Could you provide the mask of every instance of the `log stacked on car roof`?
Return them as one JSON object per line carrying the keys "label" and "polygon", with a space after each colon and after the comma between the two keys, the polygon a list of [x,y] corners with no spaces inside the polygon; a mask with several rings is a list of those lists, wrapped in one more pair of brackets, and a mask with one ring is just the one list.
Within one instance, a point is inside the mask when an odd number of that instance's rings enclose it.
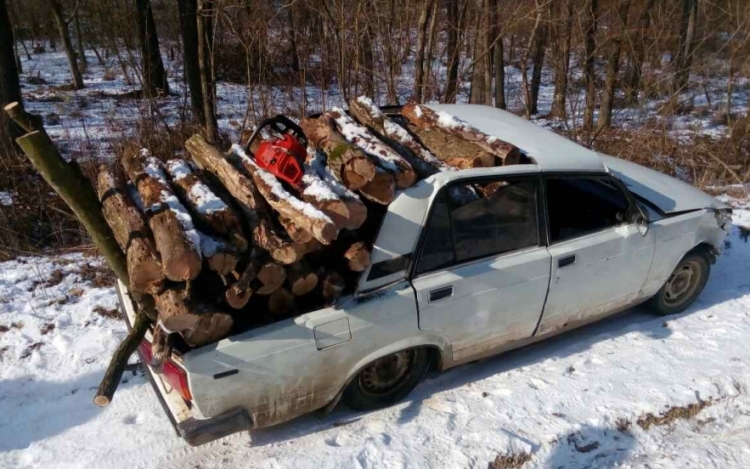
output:
{"label": "log stacked on car roof", "polygon": [[192,348],[218,340],[230,333],[237,323],[273,321],[332,303],[355,286],[360,273],[368,270],[372,245],[379,220],[396,193],[437,172],[522,162],[523,157],[516,147],[485,134],[450,116],[413,103],[403,107],[401,116],[386,116],[370,99],[363,97],[349,102],[349,113],[337,107],[315,118],[302,118],[301,125],[310,143],[301,181],[296,186],[282,181],[257,163],[252,153],[235,144],[225,155],[196,134],[185,143],[189,159],[161,160],[144,150],[128,152],[120,161],[129,182],[114,168],[101,168],[97,187],[105,217],[127,257],[132,291],[153,295],[159,318],[154,334],[158,354],[168,354],[176,337]]}

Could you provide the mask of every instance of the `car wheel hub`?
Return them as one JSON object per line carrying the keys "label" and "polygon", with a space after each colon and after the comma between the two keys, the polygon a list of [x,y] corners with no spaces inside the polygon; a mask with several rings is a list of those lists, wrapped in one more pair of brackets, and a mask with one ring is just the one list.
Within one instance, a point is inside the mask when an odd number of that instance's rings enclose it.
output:
{"label": "car wheel hub", "polygon": [[414,359],[414,353],[411,349],[390,355],[377,360],[363,369],[360,375],[360,385],[362,390],[372,395],[380,395],[388,393],[399,386],[407,375]]}
{"label": "car wheel hub", "polygon": [[678,267],[672,274],[667,282],[664,294],[664,299],[667,304],[672,305],[679,303],[689,296],[697,282],[693,281],[696,276],[697,268],[692,261]]}

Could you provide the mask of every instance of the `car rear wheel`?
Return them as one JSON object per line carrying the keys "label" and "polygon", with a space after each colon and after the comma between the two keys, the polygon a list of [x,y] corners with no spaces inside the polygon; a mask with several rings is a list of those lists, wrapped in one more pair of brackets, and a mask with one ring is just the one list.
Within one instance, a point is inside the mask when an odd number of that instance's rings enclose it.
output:
{"label": "car rear wheel", "polygon": [[710,272],[710,263],[706,255],[700,252],[690,252],[683,258],[660,290],[647,303],[651,310],[659,315],[669,315],[681,312],[690,306],[700,294],[705,286]]}
{"label": "car rear wheel", "polygon": [[413,348],[391,354],[376,360],[362,369],[347,387],[342,397],[343,402],[349,407],[356,410],[372,410],[388,406],[401,400],[413,389],[426,373],[429,367],[429,354],[425,348]]}

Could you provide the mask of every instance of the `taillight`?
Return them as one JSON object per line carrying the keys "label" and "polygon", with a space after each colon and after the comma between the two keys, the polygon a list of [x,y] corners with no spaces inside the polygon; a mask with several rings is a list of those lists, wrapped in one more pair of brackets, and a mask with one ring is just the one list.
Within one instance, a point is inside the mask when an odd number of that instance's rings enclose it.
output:
{"label": "taillight", "polygon": [[[182,368],[178,366],[170,359],[164,362],[160,373],[167,382],[186,400],[191,400],[192,396],[188,385],[187,374]],[[146,364],[151,365],[153,359],[152,348],[150,342],[143,340],[138,348],[142,358]]]}
{"label": "taillight", "polygon": [[162,373],[165,379],[174,389],[178,391],[183,398],[188,401],[192,399],[188,384],[187,376],[185,371],[170,360],[168,360],[163,364]]}

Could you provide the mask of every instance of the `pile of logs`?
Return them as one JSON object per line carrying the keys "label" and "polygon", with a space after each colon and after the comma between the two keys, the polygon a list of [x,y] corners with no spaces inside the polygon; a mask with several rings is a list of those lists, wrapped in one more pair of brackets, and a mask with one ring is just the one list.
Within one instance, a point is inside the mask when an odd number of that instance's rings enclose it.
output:
{"label": "pile of logs", "polygon": [[387,116],[366,97],[350,101],[348,112],[337,108],[299,122],[310,143],[301,184],[293,187],[257,165],[252,154],[236,144],[225,154],[196,134],[186,141],[187,159],[168,159],[137,149],[127,152],[116,166],[101,166],[96,188],[106,220],[126,257],[130,292],[153,297],[157,313],[153,355],[162,356],[176,341],[193,348],[213,342],[250,325],[264,324],[332,303],[341,295],[354,289],[359,274],[369,267],[371,250],[380,217],[398,192],[437,172],[525,162],[518,149],[484,133],[449,115],[413,103],[402,107],[401,116]]}

